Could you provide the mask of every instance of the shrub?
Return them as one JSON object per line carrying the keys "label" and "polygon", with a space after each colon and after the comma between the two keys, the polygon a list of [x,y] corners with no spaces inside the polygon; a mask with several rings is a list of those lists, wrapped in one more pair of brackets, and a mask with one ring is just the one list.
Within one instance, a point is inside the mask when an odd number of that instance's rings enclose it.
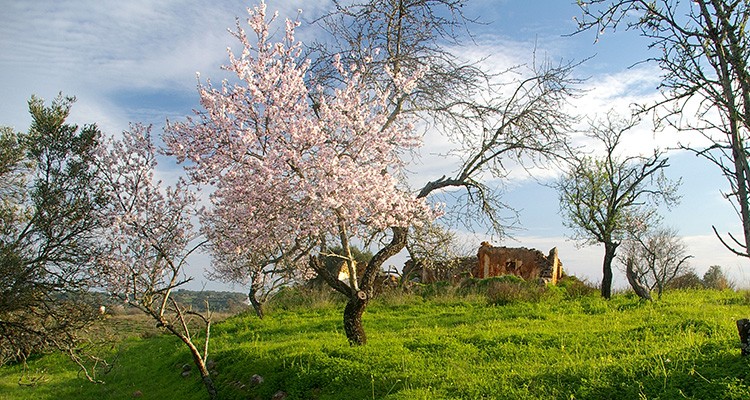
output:
{"label": "shrub", "polygon": [[295,287],[287,287],[280,290],[267,304],[266,312],[270,314],[274,310],[294,310],[303,308],[310,309],[316,309],[332,307],[343,304],[344,296],[329,288],[312,288],[297,286]]}
{"label": "shrub", "polygon": [[457,287],[451,283],[447,281],[439,281],[429,284],[417,284],[413,287],[414,293],[426,298],[443,297],[456,295],[457,291]]}
{"label": "shrub", "polygon": [[700,277],[693,271],[689,271],[674,278],[667,286],[668,289],[699,289],[704,288],[704,284]]}
{"label": "shrub", "polygon": [[567,299],[578,299],[594,295],[598,295],[599,291],[599,288],[587,281],[579,279],[575,276],[566,276],[558,281],[557,285],[563,292]]}
{"label": "shrub", "polygon": [[488,303],[496,305],[502,305],[519,302],[537,302],[545,298],[553,295],[559,291],[553,287],[547,287],[540,285],[535,281],[531,282],[526,281],[520,277],[513,275],[502,275],[504,276],[493,277],[485,279],[470,279],[463,282],[460,288],[462,295],[478,294],[486,296]]}
{"label": "shrub", "polygon": [[504,305],[519,302],[538,302],[542,297],[544,288],[540,286],[532,287],[524,283],[497,282],[490,285],[487,289],[487,299],[490,304],[499,305]]}
{"label": "shrub", "polygon": [[708,271],[704,274],[703,279],[703,284],[706,288],[720,290],[728,289],[732,289],[734,285],[726,276],[722,270],[721,266],[715,265],[710,267]]}

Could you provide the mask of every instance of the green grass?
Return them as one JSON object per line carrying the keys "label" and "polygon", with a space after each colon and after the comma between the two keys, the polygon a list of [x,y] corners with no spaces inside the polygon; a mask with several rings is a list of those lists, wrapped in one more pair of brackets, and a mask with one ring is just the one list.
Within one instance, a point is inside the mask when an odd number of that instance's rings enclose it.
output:
{"label": "green grass", "polygon": [[[340,302],[327,300],[312,308],[274,306],[263,321],[249,315],[234,317],[215,325],[212,335],[212,355],[218,372],[215,376],[222,399],[270,399],[279,389],[289,393],[289,399],[667,399],[679,398],[709,399],[750,399],[750,360],[741,357],[735,320],[750,315],[750,301],[745,293],[726,291],[668,291],[660,302],[646,303],[629,294],[618,295],[608,302],[594,295],[566,296],[563,290],[555,289],[529,297],[514,295],[512,300],[473,294],[462,296],[450,294],[387,296],[370,304],[364,318],[369,341],[364,347],[349,347],[343,334]],[[117,357],[113,369],[102,377],[107,383],[97,386],[77,377],[76,368],[62,356],[50,355],[29,361],[27,376],[45,376],[36,387],[21,387],[16,383],[23,374],[21,366],[0,367],[0,399],[130,399],[137,390],[147,399],[207,399],[197,375],[181,378],[181,365],[191,362],[187,351],[171,336],[131,336],[110,350]],[[256,387],[250,382],[254,373],[263,376],[264,382]]]}

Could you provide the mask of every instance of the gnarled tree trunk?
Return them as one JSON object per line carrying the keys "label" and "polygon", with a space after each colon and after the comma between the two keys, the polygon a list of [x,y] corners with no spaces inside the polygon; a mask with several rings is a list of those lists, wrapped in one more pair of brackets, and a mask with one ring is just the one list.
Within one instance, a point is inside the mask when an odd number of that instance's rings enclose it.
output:
{"label": "gnarled tree trunk", "polygon": [[628,258],[626,264],[626,275],[627,279],[635,293],[641,298],[650,301],[652,301],[649,288],[642,283],[636,273],[634,269],[633,262],[632,258]]}
{"label": "gnarled tree trunk", "polygon": [[367,305],[369,302],[369,298],[365,292],[359,291],[356,295],[350,298],[346,305],[344,312],[344,329],[348,340],[351,345],[361,345],[366,344],[367,339],[365,331],[363,326],[362,317]]}
{"label": "gnarled tree trunk", "polygon": [[619,243],[613,242],[605,242],[605,255],[603,263],[603,277],[601,287],[601,295],[606,299],[611,299],[611,289],[613,277],[612,267],[612,263],[615,257],[617,246],[618,248]]}
{"label": "gnarled tree trunk", "polygon": [[362,317],[367,305],[374,294],[374,286],[378,271],[386,260],[399,252],[406,246],[407,228],[403,227],[392,227],[393,236],[390,242],[373,256],[366,268],[360,283],[360,290],[356,292],[352,291],[344,311],[344,329],[350,344],[353,345],[365,345],[367,340],[362,321]]}
{"label": "gnarled tree trunk", "polygon": [[262,320],[264,316],[264,303],[257,299],[258,290],[253,286],[252,286],[248,294],[248,298],[257,316]]}

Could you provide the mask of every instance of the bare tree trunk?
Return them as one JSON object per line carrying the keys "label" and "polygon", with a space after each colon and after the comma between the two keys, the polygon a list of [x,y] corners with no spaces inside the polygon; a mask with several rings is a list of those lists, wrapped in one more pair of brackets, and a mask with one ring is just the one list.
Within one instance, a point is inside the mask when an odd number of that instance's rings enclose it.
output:
{"label": "bare tree trunk", "polygon": [[[164,327],[181,340],[189,349],[195,365],[198,369],[203,383],[208,393],[211,400],[216,400],[218,397],[217,390],[208,370],[206,366],[206,361],[204,357],[189,337],[178,330],[172,324],[165,324]],[[210,332],[207,328],[206,334],[208,339]]]}
{"label": "bare tree trunk", "polygon": [[[746,62],[747,50],[739,38],[744,35],[744,27],[735,27],[731,21],[733,15],[726,13],[728,5],[717,2],[713,3],[714,13],[710,11],[706,2],[697,2],[706,27],[708,40],[712,41],[717,51],[712,65],[717,74],[717,79],[722,88],[720,101],[714,100],[714,105],[721,110],[723,108],[728,116],[728,139],[732,152],[731,159],[735,170],[730,172],[727,167],[722,167],[732,187],[733,179],[736,185],[732,194],[736,196],[743,229],[744,244],[731,237],[735,243],[740,246],[741,250],[719,238],[728,249],[738,255],[750,258],[750,206],[748,202],[748,176],[747,150],[740,129],[740,125],[748,126],[750,91]],[[741,31],[738,37],[736,29]],[[747,13],[743,16],[747,21]]]}
{"label": "bare tree trunk", "polygon": [[603,277],[601,287],[601,295],[606,299],[611,299],[611,289],[613,277],[612,268],[612,263],[615,257],[616,249],[619,244],[612,242],[605,242],[605,255],[603,263]]}
{"label": "bare tree trunk", "polygon": [[641,298],[650,301],[652,301],[649,288],[644,285],[640,280],[634,270],[632,258],[628,258],[626,264],[626,274],[628,281],[636,294]]}
{"label": "bare tree trunk", "polygon": [[374,255],[367,265],[360,284],[360,290],[350,292],[349,299],[344,311],[344,329],[350,344],[353,345],[365,345],[367,340],[362,321],[362,316],[369,301],[374,294],[374,287],[376,276],[382,265],[386,260],[401,251],[406,246],[407,228],[401,227],[392,227],[393,236],[390,242]]}
{"label": "bare tree trunk", "polygon": [[745,253],[740,255],[750,258],[750,205],[748,201],[749,196],[748,191],[747,160],[745,153],[745,149],[739,131],[734,130],[732,140],[732,151],[735,170],[737,203],[738,202],[744,237],[744,243],[739,246],[745,251],[734,251],[737,253]]}
{"label": "bare tree trunk", "polygon": [[181,337],[186,344],[189,348],[195,364],[199,371],[200,372],[202,381],[208,393],[211,400],[214,400],[218,398],[217,391],[209,372],[206,366],[205,360],[201,355],[198,349],[192,343],[189,338],[185,338]]}

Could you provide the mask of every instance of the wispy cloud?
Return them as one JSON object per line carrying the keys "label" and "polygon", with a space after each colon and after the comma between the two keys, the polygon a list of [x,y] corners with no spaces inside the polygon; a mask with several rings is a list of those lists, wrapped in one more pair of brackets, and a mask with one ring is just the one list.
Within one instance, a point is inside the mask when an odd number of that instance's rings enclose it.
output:
{"label": "wispy cloud", "polygon": [[[79,97],[76,113],[85,122],[97,121],[105,128],[124,130],[132,116],[129,110],[122,110],[123,104],[112,100],[119,92],[142,90],[153,93],[195,92],[197,70],[209,75],[220,75],[219,67],[226,62],[226,48],[234,44],[234,40],[227,32],[227,28],[234,28],[235,17],[245,18],[248,3],[243,1],[212,2],[210,6],[198,0],[162,1],[135,0],[126,2],[106,1],[64,1],[43,0],[30,2],[9,2],[0,17],[0,83],[5,90],[0,111],[0,123],[25,129],[29,121],[25,112],[25,102],[31,94],[38,94],[48,99],[60,91]],[[281,17],[296,18],[298,8],[308,9],[310,14],[319,13],[326,1],[295,1],[271,2],[269,10],[279,7]],[[138,104],[130,104],[137,116]]]}

